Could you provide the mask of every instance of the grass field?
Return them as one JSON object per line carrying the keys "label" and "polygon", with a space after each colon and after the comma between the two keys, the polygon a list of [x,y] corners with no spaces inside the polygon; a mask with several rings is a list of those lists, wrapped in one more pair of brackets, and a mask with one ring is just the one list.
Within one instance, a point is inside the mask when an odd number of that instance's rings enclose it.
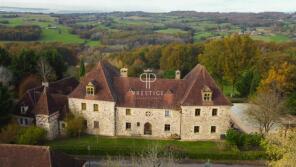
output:
{"label": "grass field", "polygon": [[[100,45],[100,41],[94,41],[86,40],[81,38],[77,35],[73,34],[70,33],[70,28],[66,26],[59,24],[56,23],[55,18],[50,16],[51,15],[27,14],[23,14],[19,16],[19,17],[7,19],[0,18],[0,22],[2,20],[8,20],[10,24],[4,24],[7,26],[16,27],[14,26],[25,25],[37,25],[41,27],[42,28],[42,32],[40,42],[61,42],[69,44],[71,43],[74,44],[85,44],[89,46],[96,46]],[[48,29],[49,26],[53,27],[57,27],[54,29]],[[4,42],[15,42],[13,41],[1,41]]]}
{"label": "grass field", "polygon": [[252,36],[253,39],[266,41],[269,42],[287,42],[291,40],[288,36],[279,34],[275,34],[277,35],[272,35],[268,36],[264,35],[265,36],[261,35],[263,36]]}
{"label": "grass field", "polygon": [[156,31],[156,32],[161,33],[172,34],[181,33],[185,33],[187,32],[180,29],[174,28],[167,28],[169,29],[165,29]]}
{"label": "grass field", "polygon": [[[56,140],[46,143],[50,146],[55,150],[57,150],[71,154],[80,155],[102,155],[100,156],[113,155],[127,156],[134,155],[140,155],[144,152],[149,150],[153,146],[157,146],[163,152],[168,152],[168,150],[179,156],[186,157],[194,159],[200,159],[233,160],[237,159],[238,160],[250,160],[261,159],[265,154],[261,151],[240,151],[234,146],[225,146],[224,141],[187,141],[165,140],[153,140],[134,138],[115,138],[99,136],[83,136],[79,138],[63,139]],[[90,148],[88,151],[88,147]]]}

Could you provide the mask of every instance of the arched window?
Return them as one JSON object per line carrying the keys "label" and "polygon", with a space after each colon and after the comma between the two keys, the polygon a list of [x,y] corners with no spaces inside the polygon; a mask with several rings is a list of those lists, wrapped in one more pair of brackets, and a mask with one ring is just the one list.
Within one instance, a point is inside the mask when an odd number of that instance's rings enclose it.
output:
{"label": "arched window", "polygon": [[86,87],[86,95],[94,95],[95,93],[95,87],[93,83],[91,82],[90,81]]}

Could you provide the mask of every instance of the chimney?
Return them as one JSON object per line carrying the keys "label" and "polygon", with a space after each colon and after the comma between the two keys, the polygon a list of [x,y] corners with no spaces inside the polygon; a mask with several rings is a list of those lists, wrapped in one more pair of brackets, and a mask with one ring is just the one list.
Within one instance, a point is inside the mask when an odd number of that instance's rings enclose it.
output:
{"label": "chimney", "polygon": [[42,82],[42,86],[47,87],[45,88],[49,87],[49,83],[47,82]]}
{"label": "chimney", "polygon": [[181,71],[180,70],[176,70],[175,73],[175,79],[178,79],[176,80],[181,79]]}
{"label": "chimney", "polygon": [[126,68],[121,68],[120,71],[120,76],[123,77],[128,77],[128,69]]}

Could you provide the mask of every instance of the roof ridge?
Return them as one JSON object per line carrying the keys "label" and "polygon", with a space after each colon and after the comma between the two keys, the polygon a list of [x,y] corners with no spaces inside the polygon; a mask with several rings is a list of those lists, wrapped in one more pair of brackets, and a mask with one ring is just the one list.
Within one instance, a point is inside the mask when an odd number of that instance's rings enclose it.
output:
{"label": "roof ridge", "polygon": [[[184,103],[184,102],[187,98],[192,88],[195,84],[198,78],[199,77],[195,77],[187,89],[182,99],[181,100],[181,104]],[[193,71],[198,70],[197,72],[201,70],[200,67],[201,69],[202,65],[198,64],[184,77],[187,81],[188,80],[190,79],[186,77],[188,76],[189,78],[189,74],[192,75],[194,75],[194,73],[192,73]],[[198,74],[199,73],[195,74],[198,75]]]}
{"label": "roof ridge", "polygon": [[111,82],[110,84],[106,78],[106,74],[105,67],[104,66],[106,65],[102,64],[101,60],[99,63],[102,69],[104,76],[105,77],[103,77],[106,83],[107,83],[108,91],[111,95],[112,98],[115,102],[115,99],[111,90],[110,86]]}

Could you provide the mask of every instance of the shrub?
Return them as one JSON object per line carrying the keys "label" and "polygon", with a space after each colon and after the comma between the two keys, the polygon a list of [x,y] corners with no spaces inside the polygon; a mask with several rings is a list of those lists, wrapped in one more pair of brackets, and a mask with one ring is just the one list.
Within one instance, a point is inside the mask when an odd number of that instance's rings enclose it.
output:
{"label": "shrub", "polygon": [[0,137],[0,143],[7,143],[11,144],[16,143],[18,134],[21,127],[15,123],[11,123],[9,124],[1,130]]}
{"label": "shrub", "polygon": [[262,139],[262,136],[256,133],[252,134],[246,134],[233,129],[229,129],[226,134],[226,135],[225,139],[231,144],[235,144],[238,148],[246,150],[253,149],[257,149],[260,147],[260,143]]}
{"label": "shrub", "polygon": [[77,137],[75,136],[80,136],[80,134],[84,132],[86,128],[85,121],[85,120],[82,116],[78,116],[70,115],[66,118],[67,127],[66,125],[66,132],[68,136]]}
{"label": "shrub", "polygon": [[17,143],[20,144],[31,144],[33,145],[38,144],[42,144],[46,139],[46,131],[44,129],[37,127],[35,127],[31,126],[33,127],[23,128],[21,131],[17,139]]}

